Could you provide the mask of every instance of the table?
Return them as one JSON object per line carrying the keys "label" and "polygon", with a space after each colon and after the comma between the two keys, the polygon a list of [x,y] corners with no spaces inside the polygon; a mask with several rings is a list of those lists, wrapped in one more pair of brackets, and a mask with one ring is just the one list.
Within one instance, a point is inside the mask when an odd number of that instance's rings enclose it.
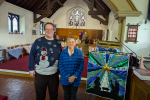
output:
{"label": "table", "polygon": [[150,100],[150,81],[145,81],[141,80],[135,75],[133,75],[132,78],[131,82],[130,95],[130,99],[128,100]]}
{"label": "table", "polygon": [[16,48],[7,50],[7,54],[8,52],[9,54],[17,59],[18,59],[21,53],[22,53],[23,47],[19,47],[21,48]]}
{"label": "table", "polygon": [[27,53],[31,54],[30,53],[30,51],[32,46],[31,45],[29,46],[23,46],[23,49],[27,51]]}
{"label": "table", "polygon": [[[6,63],[6,55],[7,47],[0,47],[0,51],[4,51],[4,57]],[[7,57],[7,63],[9,61]]]}

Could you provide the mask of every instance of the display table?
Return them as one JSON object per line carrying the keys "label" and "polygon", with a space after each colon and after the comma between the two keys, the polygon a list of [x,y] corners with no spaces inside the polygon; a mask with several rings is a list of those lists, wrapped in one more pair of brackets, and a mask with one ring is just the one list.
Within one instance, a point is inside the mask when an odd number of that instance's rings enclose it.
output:
{"label": "display table", "polygon": [[135,75],[133,75],[131,79],[131,82],[130,95],[129,99],[130,98],[129,100],[150,100],[150,81],[145,81],[141,80]]}
{"label": "display table", "polygon": [[[4,51],[4,57],[6,63],[6,53],[7,47],[0,47],[0,51]],[[8,57],[7,60],[8,62]]]}
{"label": "display table", "polygon": [[32,46],[31,45],[29,46],[23,46],[23,48],[26,52],[30,54],[30,51]]}
{"label": "display table", "polygon": [[16,48],[7,50],[7,54],[8,52],[9,54],[17,59],[18,59],[21,53],[22,53],[22,49],[24,48],[20,47],[22,48]]}

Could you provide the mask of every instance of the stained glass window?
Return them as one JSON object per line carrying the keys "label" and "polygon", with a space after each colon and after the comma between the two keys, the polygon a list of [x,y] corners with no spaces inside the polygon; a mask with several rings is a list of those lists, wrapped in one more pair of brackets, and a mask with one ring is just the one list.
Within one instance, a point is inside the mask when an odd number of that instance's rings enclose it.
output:
{"label": "stained glass window", "polygon": [[11,32],[11,20],[9,16],[8,18],[8,22],[9,32]]}
{"label": "stained glass window", "polygon": [[19,32],[19,15],[14,14],[10,13],[8,13],[8,22],[9,32],[10,32],[14,33],[15,31]]}
{"label": "stained glass window", "polygon": [[79,7],[75,7],[71,9],[68,11],[68,24],[67,24],[69,28],[76,28],[81,29],[85,28],[86,22],[86,12],[83,8]]}

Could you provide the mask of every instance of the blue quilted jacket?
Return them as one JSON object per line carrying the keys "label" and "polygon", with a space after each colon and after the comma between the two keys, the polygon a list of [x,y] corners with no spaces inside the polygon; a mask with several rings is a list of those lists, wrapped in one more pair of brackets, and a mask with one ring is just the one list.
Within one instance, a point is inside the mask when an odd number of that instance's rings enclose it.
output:
{"label": "blue quilted jacket", "polygon": [[68,81],[68,77],[72,76],[73,75],[78,78],[73,82],[73,83],[75,87],[76,87],[80,86],[81,82],[81,74],[83,70],[84,66],[84,59],[82,51],[76,48],[75,46],[74,51],[74,52],[70,57],[68,51],[68,46],[66,49],[62,51],[59,59],[59,69],[61,74],[61,78],[60,83],[63,85],[68,85],[73,84]]}

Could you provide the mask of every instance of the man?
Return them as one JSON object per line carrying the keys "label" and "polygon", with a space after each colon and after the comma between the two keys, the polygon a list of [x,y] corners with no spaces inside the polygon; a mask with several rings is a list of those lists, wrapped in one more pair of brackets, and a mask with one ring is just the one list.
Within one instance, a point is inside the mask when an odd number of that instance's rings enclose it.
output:
{"label": "man", "polygon": [[[58,92],[59,79],[58,74],[58,61],[61,50],[61,46],[60,41],[57,40],[53,38],[54,32],[54,25],[51,23],[46,23],[44,26],[45,36],[40,38],[36,39],[31,49],[29,57],[29,64],[28,69],[29,67],[29,72],[30,76],[34,76],[35,74],[35,81],[34,81],[36,96],[36,100],[45,100],[46,92],[47,87],[48,87],[50,98],[50,100],[57,100]],[[34,68],[34,63],[35,65],[35,71]],[[34,61],[35,59],[35,63]]]}

